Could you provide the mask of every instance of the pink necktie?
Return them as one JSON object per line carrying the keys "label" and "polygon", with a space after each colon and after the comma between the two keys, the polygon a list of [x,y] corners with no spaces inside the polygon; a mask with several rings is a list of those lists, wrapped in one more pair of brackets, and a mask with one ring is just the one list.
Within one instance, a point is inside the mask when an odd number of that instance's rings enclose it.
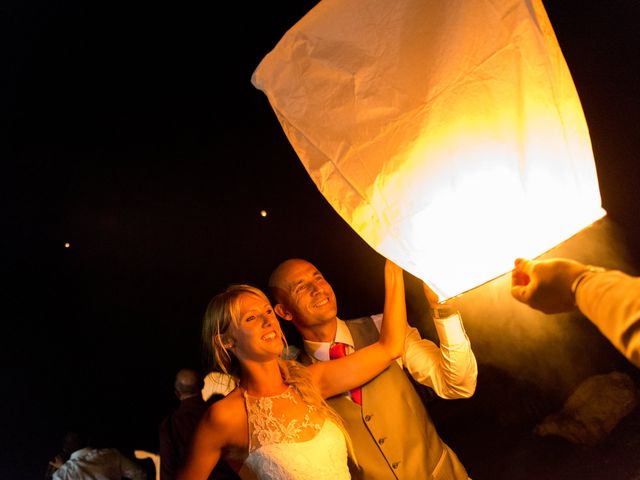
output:
{"label": "pink necktie", "polygon": [[[331,360],[341,358],[346,356],[346,344],[342,343],[335,343],[330,346],[329,352],[329,356]],[[362,396],[361,389],[362,388],[358,387],[351,390],[350,392],[352,400],[359,405],[362,405]]]}

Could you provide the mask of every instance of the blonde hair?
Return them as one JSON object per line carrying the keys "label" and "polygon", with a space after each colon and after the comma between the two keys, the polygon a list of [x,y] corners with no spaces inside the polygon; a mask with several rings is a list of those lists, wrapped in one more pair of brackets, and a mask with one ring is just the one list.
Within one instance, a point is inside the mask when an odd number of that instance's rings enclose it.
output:
{"label": "blonde hair", "polygon": [[328,418],[334,422],[342,431],[346,441],[349,455],[357,467],[359,467],[350,436],[347,431],[342,419],[333,408],[328,405],[326,401],[322,398],[318,389],[312,382],[310,373],[306,367],[298,362],[293,360],[284,360],[280,359],[279,365],[282,376],[285,383],[293,387],[305,403],[314,407],[324,418]]}
{"label": "blonde hair", "polygon": [[230,376],[239,384],[240,374],[240,366],[237,359],[230,350],[233,340],[229,330],[232,325],[238,327],[239,321],[240,297],[244,294],[250,294],[262,299],[266,302],[270,303],[265,294],[257,288],[247,284],[238,284],[230,286],[223,292],[214,296],[208,305],[204,315],[202,329],[202,342],[204,359],[209,371],[218,371]]}
{"label": "blonde hair", "polygon": [[293,360],[280,360],[279,365],[282,376],[285,383],[293,387],[304,401],[308,404],[316,408],[324,417],[327,417],[343,428],[343,422],[341,418],[326,402],[322,397],[318,389],[313,383],[310,375],[306,367],[298,362]]}
{"label": "blonde hair", "polygon": [[[206,309],[203,321],[202,332],[203,352],[205,356],[205,362],[211,371],[218,371],[230,376],[237,384],[241,384],[241,372],[238,360],[230,349],[232,339],[228,328],[239,325],[240,296],[244,294],[250,294],[258,297],[270,303],[266,295],[259,289],[250,285],[242,284],[236,284],[230,286],[223,292],[213,297]],[[294,360],[285,360],[281,358],[278,363],[284,382],[294,388],[304,402],[314,407],[323,417],[331,419],[344,433],[352,459],[356,462],[351,441],[341,418],[323,399],[318,389],[313,383],[310,375],[305,366]],[[285,347],[283,351],[288,351],[285,335],[281,333]]]}

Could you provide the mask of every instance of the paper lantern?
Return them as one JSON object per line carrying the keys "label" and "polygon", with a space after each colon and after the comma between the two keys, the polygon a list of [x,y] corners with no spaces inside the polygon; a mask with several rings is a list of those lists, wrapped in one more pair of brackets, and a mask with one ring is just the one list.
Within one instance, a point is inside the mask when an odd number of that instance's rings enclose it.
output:
{"label": "paper lantern", "polygon": [[509,271],[516,256],[536,257],[603,216],[595,167],[587,126],[574,84],[541,1],[323,0],[290,29],[256,69],[251,82],[266,94],[288,138],[313,181],[332,206],[369,245],[427,283],[443,298],[454,296]]}

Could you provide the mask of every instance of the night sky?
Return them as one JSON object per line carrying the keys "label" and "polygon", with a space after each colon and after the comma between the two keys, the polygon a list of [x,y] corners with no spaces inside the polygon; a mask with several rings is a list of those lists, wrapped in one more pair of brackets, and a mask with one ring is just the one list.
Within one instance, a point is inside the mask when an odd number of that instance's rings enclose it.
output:
{"label": "night sky", "polygon": [[[296,157],[263,93],[249,83],[253,70],[286,31],[314,5],[314,1],[240,2],[181,2],[164,6],[154,3],[9,0],[3,4],[0,37],[5,48],[0,86],[3,118],[2,173],[5,299],[2,372],[4,417],[0,422],[0,478],[42,478],[48,459],[58,451],[64,431],[86,425],[127,448],[156,449],[158,423],[175,405],[172,384],[176,370],[186,366],[200,368],[199,325],[208,300],[231,282],[249,282],[263,287],[272,268],[287,257],[303,257],[315,262],[335,286],[341,317],[378,312],[382,307],[382,258],[353,233],[322,197]],[[640,205],[640,37],[638,0],[549,0],[544,2],[576,84],[589,125],[605,209],[623,238],[632,268],[640,266],[638,211]]]}

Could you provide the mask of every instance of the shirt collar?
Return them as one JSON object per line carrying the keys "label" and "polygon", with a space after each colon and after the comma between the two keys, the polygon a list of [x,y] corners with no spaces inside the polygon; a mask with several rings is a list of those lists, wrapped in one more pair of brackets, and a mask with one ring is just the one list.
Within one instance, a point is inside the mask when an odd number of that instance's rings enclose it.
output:
{"label": "shirt collar", "polygon": [[338,342],[347,344],[353,351],[354,347],[354,344],[352,336],[345,322],[337,318],[337,327],[334,342],[318,342],[306,340],[303,341],[305,350],[313,360],[325,361],[329,360],[329,350],[332,344]]}

